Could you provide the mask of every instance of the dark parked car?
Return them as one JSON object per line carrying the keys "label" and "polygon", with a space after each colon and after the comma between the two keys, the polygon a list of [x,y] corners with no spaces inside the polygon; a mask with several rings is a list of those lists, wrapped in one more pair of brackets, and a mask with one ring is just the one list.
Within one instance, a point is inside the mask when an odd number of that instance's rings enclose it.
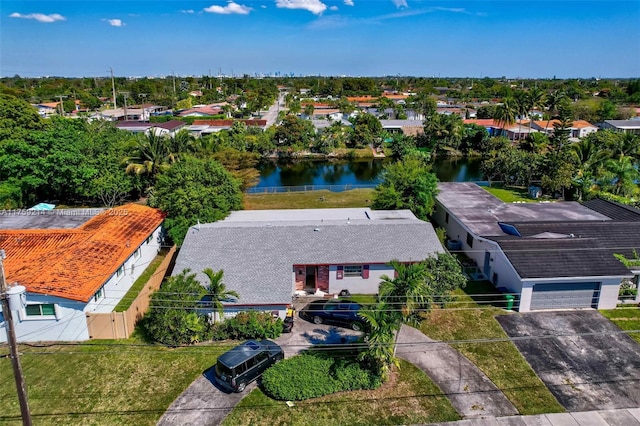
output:
{"label": "dark parked car", "polygon": [[264,339],[266,340],[256,341],[250,340],[243,343],[226,352],[219,357],[216,364],[215,371],[216,379],[221,386],[231,391],[238,392],[244,391],[246,385],[259,378],[265,370],[275,363],[284,358],[284,353],[281,347],[273,341]]}
{"label": "dark parked car", "polygon": [[314,301],[305,306],[300,312],[300,317],[312,321],[316,324],[328,323],[345,327],[350,328],[356,331],[361,331],[363,327],[363,320],[358,316],[358,312],[363,306],[350,300],[339,300],[331,299],[329,300],[320,300]]}

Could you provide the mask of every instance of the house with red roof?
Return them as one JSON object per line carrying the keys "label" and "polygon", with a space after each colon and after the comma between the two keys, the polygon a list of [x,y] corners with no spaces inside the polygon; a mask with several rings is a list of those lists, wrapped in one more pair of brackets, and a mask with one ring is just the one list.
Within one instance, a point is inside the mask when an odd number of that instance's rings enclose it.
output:
{"label": "house with red roof", "polygon": [[[576,120],[571,123],[569,137],[579,139],[591,133],[598,131],[598,127],[584,120]],[[552,136],[556,126],[560,124],[560,120],[555,119],[547,121],[547,120],[532,121],[532,128],[541,132],[545,132],[548,136]]]}
{"label": "house with red roof", "polygon": [[[76,209],[41,211],[0,211],[0,247],[7,254],[4,263],[6,280],[9,286],[16,284],[26,287],[26,306],[13,315],[17,338],[20,342],[47,341],[81,341],[90,339],[87,313],[111,313],[156,255],[162,246],[164,213],[156,209],[135,204],[128,204],[114,209]],[[0,342],[6,341],[6,336],[1,334]],[[0,324],[4,325],[3,315]]]}

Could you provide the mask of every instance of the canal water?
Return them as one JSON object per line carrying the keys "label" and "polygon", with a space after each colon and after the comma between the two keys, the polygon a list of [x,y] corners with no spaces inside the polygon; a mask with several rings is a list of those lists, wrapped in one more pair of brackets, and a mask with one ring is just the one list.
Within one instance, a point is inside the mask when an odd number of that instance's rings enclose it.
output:
{"label": "canal water", "polygon": [[[254,190],[265,188],[303,186],[333,186],[340,187],[369,185],[374,186],[378,183],[385,163],[390,160],[380,159],[360,159],[356,160],[317,160],[265,161],[259,164],[260,179]],[[482,180],[482,176],[479,159],[458,159],[438,158],[434,163],[433,169],[440,181],[462,182]]]}

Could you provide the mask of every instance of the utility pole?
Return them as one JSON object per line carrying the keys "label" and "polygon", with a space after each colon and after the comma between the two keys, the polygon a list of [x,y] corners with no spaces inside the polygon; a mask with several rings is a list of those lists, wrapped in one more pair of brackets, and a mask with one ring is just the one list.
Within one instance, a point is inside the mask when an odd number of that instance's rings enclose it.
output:
{"label": "utility pole", "polygon": [[59,106],[60,104],[60,116],[64,116],[63,98],[67,98],[68,96],[60,94],[56,96],[59,97],[60,101]]}
{"label": "utility pole", "polygon": [[127,97],[129,94],[129,92],[128,92],[122,91],[124,92],[117,92],[122,95],[123,95],[124,99],[124,121],[128,121],[127,104]]}
{"label": "utility pole", "polygon": [[116,97],[115,84],[113,70],[110,66],[111,77],[112,85],[113,100],[114,110],[117,109]]}
{"label": "utility pole", "polygon": [[3,263],[5,256],[4,250],[0,250],[0,297],[2,300],[2,308],[7,334],[7,338],[10,349],[10,355],[12,363],[17,392],[21,411],[21,415],[24,426],[32,426],[32,421],[27,398],[26,387],[22,370],[20,363],[13,320],[8,298]]}

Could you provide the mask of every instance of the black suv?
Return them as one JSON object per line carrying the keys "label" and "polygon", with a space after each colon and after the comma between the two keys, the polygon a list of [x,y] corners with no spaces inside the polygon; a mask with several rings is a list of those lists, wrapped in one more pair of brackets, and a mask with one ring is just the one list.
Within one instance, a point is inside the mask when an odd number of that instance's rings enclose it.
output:
{"label": "black suv", "polygon": [[215,371],[216,379],[221,386],[233,392],[242,392],[248,384],[260,377],[267,368],[284,358],[284,353],[281,347],[273,341],[264,339],[266,340],[256,341],[250,340],[243,343],[226,352],[219,357],[216,364]]}
{"label": "black suv", "polygon": [[317,300],[310,303],[303,308],[299,314],[301,318],[314,322],[315,324],[328,323],[350,328],[356,331],[361,331],[363,327],[362,319],[358,316],[358,311],[363,307],[359,304],[350,300],[342,300],[331,299],[327,300]]}

